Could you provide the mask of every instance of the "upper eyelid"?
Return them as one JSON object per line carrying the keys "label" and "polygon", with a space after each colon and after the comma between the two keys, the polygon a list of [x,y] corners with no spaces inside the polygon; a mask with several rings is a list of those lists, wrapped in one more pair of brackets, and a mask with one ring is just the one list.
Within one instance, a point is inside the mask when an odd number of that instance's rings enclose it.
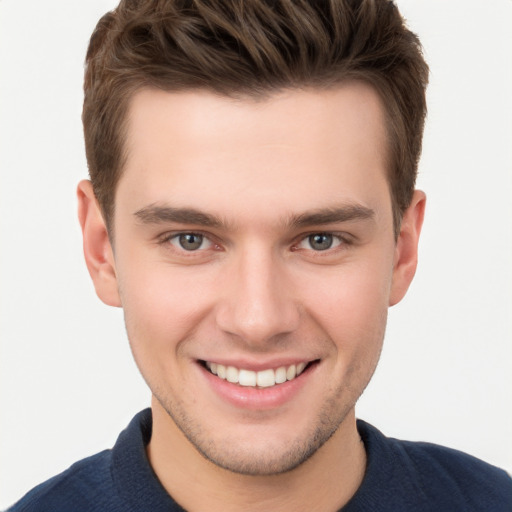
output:
{"label": "upper eyelid", "polygon": [[313,230],[306,233],[302,233],[295,238],[297,244],[298,243],[314,235],[329,235],[338,238],[343,241],[348,242],[354,241],[355,237],[349,233],[345,232],[324,230]]}
{"label": "upper eyelid", "polygon": [[[313,231],[305,235],[301,235],[291,246],[291,252],[301,252],[314,254],[317,257],[321,257],[325,258],[334,254],[336,254],[340,251],[346,250],[350,247],[354,245],[354,239],[345,234],[327,231]],[[312,247],[301,247],[302,243],[307,243],[307,239],[312,236],[317,234],[324,235],[330,235],[338,239],[335,245],[324,250],[316,250]]]}
{"label": "upper eyelid", "polygon": [[[210,232],[206,232],[200,229],[196,230],[194,229],[186,230],[180,229],[182,230],[174,230],[163,232],[155,237],[157,243],[164,243],[180,235],[189,234],[195,234],[200,235],[209,240],[212,244],[226,246],[226,242]],[[305,233],[303,232],[300,234],[293,237],[289,243],[292,246],[296,246],[309,237],[314,235],[321,234],[330,235],[339,239],[343,242],[349,244],[354,242],[356,238],[349,233],[345,232],[325,230],[312,230]]]}
{"label": "upper eyelid", "polygon": [[181,235],[185,235],[189,234],[200,235],[214,243],[216,237],[210,233],[205,232],[201,230],[196,230],[190,229],[192,230],[177,230],[167,231],[160,234],[156,236],[156,240],[164,242]]}
{"label": "upper eyelid", "polygon": [[[190,259],[199,258],[201,259],[206,257],[212,250],[215,251],[219,249],[219,243],[216,241],[209,235],[198,230],[181,230],[179,231],[165,232],[155,238],[156,245],[161,247],[168,251],[173,252],[175,257],[185,258]],[[207,247],[201,249],[187,250],[183,247],[179,248],[176,243],[171,243],[172,240],[182,235],[188,235],[186,234],[200,235],[209,242]]]}

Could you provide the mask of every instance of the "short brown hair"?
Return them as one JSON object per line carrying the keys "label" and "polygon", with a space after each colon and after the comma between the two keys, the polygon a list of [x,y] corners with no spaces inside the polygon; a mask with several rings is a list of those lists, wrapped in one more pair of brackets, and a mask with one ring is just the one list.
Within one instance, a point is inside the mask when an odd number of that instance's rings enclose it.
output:
{"label": "short brown hair", "polygon": [[362,80],[372,85],[380,95],[386,110],[389,145],[389,180],[396,235],[399,231],[402,214],[410,203],[415,184],[426,110],[425,91],[428,80],[428,68],[423,58],[419,40],[406,26],[394,2],[387,0],[121,0],[118,7],[101,18],[91,38],[86,58],[83,117],[86,152],[91,180],[108,227],[114,213],[115,189],[124,165],[125,119],[130,100],[135,92],[148,86],[170,91],[205,89],[229,96],[263,96],[285,88],[328,88],[347,80]]}

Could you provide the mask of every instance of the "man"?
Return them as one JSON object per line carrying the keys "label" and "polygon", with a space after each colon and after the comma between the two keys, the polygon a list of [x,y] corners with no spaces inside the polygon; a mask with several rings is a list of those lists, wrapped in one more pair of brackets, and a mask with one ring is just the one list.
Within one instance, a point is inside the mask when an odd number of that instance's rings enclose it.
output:
{"label": "man", "polygon": [[138,414],[113,449],[81,462],[28,494],[13,510],[180,510],[261,510],[270,506],[278,510],[508,510],[512,502],[512,485],[505,473],[466,455],[440,447],[389,440],[369,425],[355,420],[354,404],[371,378],[381,350],[388,307],[400,301],[413,278],[425,202],[424,193],[413,190],[425,114],[426,67],[416,37],[406,29],[394,5],[388,2],[278,3],[254,2],[196,3],[126,1],[99,22],[88,50],[83,121],[91,180],[78,185],[79,209],[87,265],[99,296],[107,305],[122,306],[133,355],[153,395],[152,410]]}

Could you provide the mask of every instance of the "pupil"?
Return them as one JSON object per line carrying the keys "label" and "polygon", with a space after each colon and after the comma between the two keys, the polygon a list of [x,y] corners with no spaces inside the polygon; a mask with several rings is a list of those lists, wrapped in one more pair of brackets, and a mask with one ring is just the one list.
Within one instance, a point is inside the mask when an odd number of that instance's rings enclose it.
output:
{"label": "pupil", "polygon": [[320,251],[329,249],[332,245],[333,239],[332,235],[324,234],[317,234],[309,236],[309,240],[310,244],[313,249]]}
{"label": "pupil", "polygon": [[180,245],[186,250],[193,250],[198,249],[201,245],[203,240],[203,236],[198,234],[192,234],[184,234],[180,235],[179,240]]}

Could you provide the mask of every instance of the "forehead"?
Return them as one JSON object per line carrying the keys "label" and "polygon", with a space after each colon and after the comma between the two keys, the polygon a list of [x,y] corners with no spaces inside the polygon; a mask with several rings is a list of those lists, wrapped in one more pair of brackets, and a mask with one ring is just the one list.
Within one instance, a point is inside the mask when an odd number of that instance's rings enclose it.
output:
{"label": "forehead", "polygon": [[150,89],[141,90],[134,96],[130,105],[127,128],[127,160],[118,188],[139,202],[134,208],[160,202],[190,202],[179,206],[198,206],[219,208],[219,193],[231,206],[258,205],[263,201],[293,210],[301,200],[305,207],[318,208],[319,197],[330,202],[353,202],[355,191],[370,199],[372,192],[386,185],[386,137],[384,109],[377,93],[368,85],[353,82],[328,90],[284,90],[262,99],[244,98],[234,99],[216,95],[207,91],[167,92]]}
{"label": "forehead", "polygon": [[204,90],[194,90],[182,92],[170,92],[146,88],[135,93],[130,103],[128,121],[128,148],[144,143],[144,134],[138,128],[159,128],[165,125],[167,133],[160,132],[161,137],[167,137],[166,143],[181,144],[189,133],[201,138],[201,143],[210,142],[220,149],[233,150],[233,142],[248,136],[256,144],[297,142],[301,139],[314,140],[318,137],[343,144],[343,139],[349,132],[362,131],[381,140],[385,136],[384,109],[378,93],[368,84],[352,81],[327,89],[287,89],[256,98],[245,96],[234,98],[220,95]]}

